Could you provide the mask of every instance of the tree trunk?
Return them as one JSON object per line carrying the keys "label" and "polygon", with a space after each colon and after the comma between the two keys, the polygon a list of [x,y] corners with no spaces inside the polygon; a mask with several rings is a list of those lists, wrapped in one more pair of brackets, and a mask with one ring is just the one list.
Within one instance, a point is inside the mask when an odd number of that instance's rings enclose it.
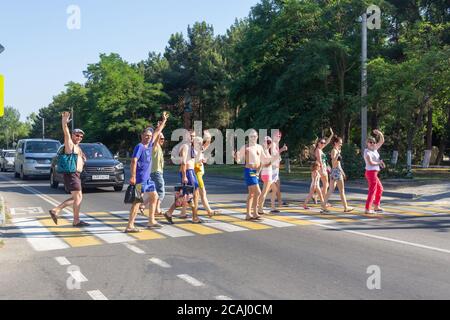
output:
{"label": "tree trunk", "polygon": [[423,163],[423,168],[428,168],[430,164],[431,155],[432,151],[432,133],[433,125],[432,121],[433,113],[433,108],[430,107],[428,111],[427,127],[426,140],[426,145]]}
{"label": "tree trunk", "polygon": [[448,108],[448,112],[447,116],[448,116],[447,120],[447,124],[446,128],[447,128],[446,132],[444,132],[443,137],[442,135],[441,142],[439,148],[439,153],[437,157],[437,161],[436,165],[441,165],[446,147],[447,147],[449,138],[450,138],[450,105]]}

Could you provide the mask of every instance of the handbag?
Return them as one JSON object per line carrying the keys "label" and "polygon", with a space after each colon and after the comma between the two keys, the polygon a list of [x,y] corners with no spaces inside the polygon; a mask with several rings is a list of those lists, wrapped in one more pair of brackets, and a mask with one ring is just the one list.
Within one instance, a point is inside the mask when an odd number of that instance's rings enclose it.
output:
{"label": "handbag", "polygon": [[59,155],[58,154],[57,165],[57,172],[60,174],[72,174],[77,172],[77,166],[78,154],[74,154],[74,147],[71,154],[67,154],[63,153]]}
{"label": "handbag", "polygon": [[129,185],[125,193],[124,203],[127,204],[133,204],[137,202],[138,202],[142,203],[143,201],[142,195],[136,187],[136,185]]}
{"label": "handbag", "polygon": [[174,186],[175,196],[175,204],[176,208],[182,207],[184,203],[191,203],[193,199],[193,196],[194,190],[193,186],[185,185]]}

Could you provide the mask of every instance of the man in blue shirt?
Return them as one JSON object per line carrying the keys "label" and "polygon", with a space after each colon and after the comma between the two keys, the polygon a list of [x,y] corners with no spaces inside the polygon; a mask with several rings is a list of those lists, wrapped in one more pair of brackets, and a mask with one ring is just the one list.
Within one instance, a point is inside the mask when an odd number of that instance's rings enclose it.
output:
{"label": "man in blue shirt", "polygon": [[[152,162],[152,153],[153,145],[157,138],[164,128],[169,117],[167,112],[163,112],[163,119],[157,129],[148,128],[143,131],[141,135],[141,143],[136,146],[133,153],[130,168],[131,173],[130,184],[132,185],[136,185],[137,190],[143,195],[147,194],[149,201],[149,208],[150,210],[148,228],[151,229],[158,229],[162,228],[162,225],[158,224],[155,218],[155,214],[158,197],[156,190],[155,184],[150,177]],[[125,231],[127,233],[137,233],[141,231],[134,226],[136,216],[140,203],[137,202],[132,204],[128,225]]]}

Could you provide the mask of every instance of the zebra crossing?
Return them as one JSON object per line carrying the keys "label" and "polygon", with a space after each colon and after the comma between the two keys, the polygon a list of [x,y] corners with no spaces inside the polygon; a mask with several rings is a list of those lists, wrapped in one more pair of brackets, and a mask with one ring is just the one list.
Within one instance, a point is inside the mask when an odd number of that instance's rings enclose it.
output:
{"label": "zebra crossing", "polygon": [[[12,229],[16,237],[25,238],[34,250],[41,252],[110,244],[125,243],[131,243],[139,241],[153,241],[171,238],[178,238],[200,236],[208,236],[220,234],[251,231],[262,231],[277,228],[290,228],[302,226],[327,225],[343,225],[358,224],[387,219],[394,219],[404,217],[429,217],[449,215],[450,211],[442,208],[430,208],[422,206],[404,205],[385,205],[385,213],[376,215],[364,215],[364,204],[356,204],[354,213],[344,213],[342,208],[332,208],[332,214],[322,214],[318,205],[312,205],[310,210],[306,210],[296,204],[281,208],[279,214],[265,215],[262,221],[254,222],[245,220],[245,203],[223,203],[217,202],[212,204],[222,212],[211,218],[207,217],[205,211],[201,210],[199,212],[205,223],[201,224],[192,224],[189,220],[185,220],[174,217],[175,226],[164,224],[164,228],[157,230],[146,230],[147,218],[142,216],[137,216],[136,223],[143,231],[136,234],[128,234],[124,233],[127,223],[128,211],[91,212],[82,214],[81,218],[91,225],[81,229],[72,227],[70,215],[64,214],[56,227],[49,216],[39,216],[31,218],[16,218],[12,220],[13,225]],[[164,217],[158,217],[161,223],[165,222]]]}

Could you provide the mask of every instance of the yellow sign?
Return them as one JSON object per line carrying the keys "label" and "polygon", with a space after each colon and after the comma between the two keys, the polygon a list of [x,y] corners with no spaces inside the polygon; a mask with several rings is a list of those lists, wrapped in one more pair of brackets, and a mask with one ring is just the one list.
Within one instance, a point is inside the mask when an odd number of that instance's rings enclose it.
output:
{"label": "yellow sign", "polygon": [[4,79],[3,75],[0,74],[0,117],[3,117],[4,113]]}

